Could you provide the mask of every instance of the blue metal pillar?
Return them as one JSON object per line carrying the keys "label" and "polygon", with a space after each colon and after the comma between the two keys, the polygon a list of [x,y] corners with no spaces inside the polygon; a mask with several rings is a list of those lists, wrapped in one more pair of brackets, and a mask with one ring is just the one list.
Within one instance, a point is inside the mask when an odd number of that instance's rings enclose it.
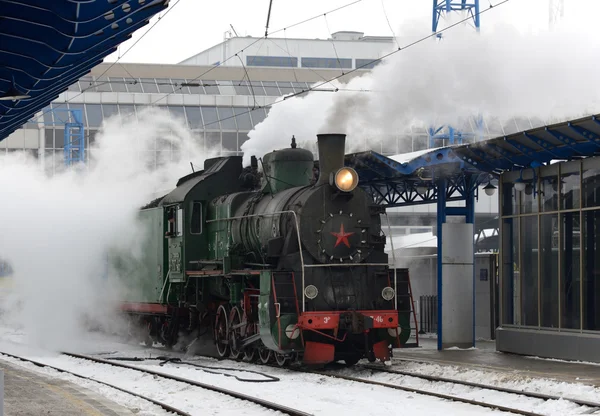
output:
{"label": "blue metal pillar", "polygon": [[[465,187],[466,205],[465,222],[468,223],[474,224],[475,216],[475,191],[477,188],[477,183],[473,176],[467,176],[465,179]],[[473,247],[473,290],[472,294],[473,310],[472,322],[473,330],[473,346],[475,346],[476,338],[476,310],[475,306],[476,298],[476,280],[475,282],[476,275],[475,252],[475,242],[473,237],[472,241]]]}
{"label": "blue metal pillar", "polygon": [[69,120],[69,122],[65,123],[64,138],[64,162],[66,166],[71,166],[76,164],[85,162],[85,149],[84,128],[82,120],[82,111],[78,109],[70,109],[69,111],[74,121]]}
{"label": "blue metal pillar", "polygon": [[442,279],[443,275],[442,262],[442,226],[446,221],[446,179],[439,179],[437,183],[437,294],[438,300],[437,319],[438,323],[437,328],[437,346],[438,350],[442,350]]}

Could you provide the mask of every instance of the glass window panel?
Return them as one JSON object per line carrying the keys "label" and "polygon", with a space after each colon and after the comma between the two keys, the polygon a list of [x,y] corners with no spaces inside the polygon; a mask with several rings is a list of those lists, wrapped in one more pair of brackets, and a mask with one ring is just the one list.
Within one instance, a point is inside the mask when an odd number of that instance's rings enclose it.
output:
{"label": "glass window panel", "polygon": [[87,146],[88,144],[88,147],[95,144],[98,133],[98,130],[93,129],[89,129],[86,134],[88,141]]}
{"label": "glass window panel", "polygon": [[45,130],[45,147],[48,148],[54,148],[54,129],[50,127],[51,128],[46,127]]}
{"label": "glass window panel", "polygon": [[324,68],[337,69],[341,68],[348,69],[352,68],[352,59],[346,58],[313,58],[301,57],[301,66],[308,68]]}
{"label": "glass window panel", "polygon": [[183,86],[181,85],[185,83],[185,79],[172,79],[171,81],[173,82],[176,94],[190,94],[190,92],[187,86]]}
{"label": "glass window panel", "polygon": [[[278,97],[284,94],[281,93],[278,86],[276,82],[268,81],[263,81],[263,84],[265,92],[267,96],[273,96]],[[291,84],[290,87],[291,89]]]}
{"label": "glass window panel", "polygon": [[512,324],[520,322],[519,315],[519,301],[518,297],[519,293],[519,270],[518,229],[518,218],[507,218],[502,221],[503,226],[502,231],[502,248],[503,274],[502,297],[503,312],[502,321],[503,324]]}
{"label": "glass window panel", "polygon": [[120,114],[119,113],[118,105],[114,104],[102,104],[102,108],[103,116],[106,119],[112,116]]}
{"label": "glass window panel", "polygon": [[185,106],[185,110],[187,117],[188,124],[190,129],[196,129],[203,128],[202,115],[201,117],[200,107]]}
{"label": "glass window panel", "polygon": [[160,93],[172,93],[174,92],[174,88],[170,79],[156,79],[156,80],[158,87]]}
{"label": "glass window panel", "polygon": [[255,126],[261,122],[266,118],[266,114],[264,109],[263,108],[259,108],[251,111],[250,114],[252,121],[253,125]]}
{"label": "glass window panel", "polygon": [[223,130],[236,130],[237,128],[235,121],[234,113],[232,107],[217,107],[219,119]]}
{"label": "glass window panel", "polygon": [[521,261],[521,269],[519,270],[520,286],[521,320],[520,325],[538,326],[538,223],[538,216],[526,216],[520,218],[520,252],[519,257]]}
{"label": "glass window panel", "polygon": [[121,116],[124,118],[128,117],[132,115],[135,115],[135,106],[131,104],[118,104]]}
{"label": "glass window panel", "polygon": [[298,57],[273,56],[246,56],[246,66],[261,66],[284,67],[298,67]]}
{"label": "glass window panel", "polygon": [[212,80],[203,80],[205,81],[200,81],[203,85],[206,92],[206,94],[213,95],[218,95],[220,94],[220,90],[218,85],[216,81]]}
{"label": "glass window panel", "polygon": [[185,80],[186,85],[187,84],[192,84],[187,87],[189,90],[191,94],[204,94],[204,87],[200,84],[202,84],[202,81],[196,80]]}
{"label": "glass window panel", "polygon": [[[540,217],[541,224],[540,231],[540,252],[541,260],[540,264],[541,296],[541,327],[558,328],[559,301],[558,299],[559,293],[558,242],[559,237],[558,226],[558,214],[545,214]],[[522,258],[525,262],[525,257],[530,255],[526,252]],[[538,217],[526,217],[536,219]]]}
{"label": "glass window panel", "polygon": [[64,133],[65,135],[65,130],[61,128],[57,129],[59,128],[55,129],[55,136],[54,134],[55,140],[55,148],[63,148],[64,146],[65,140]]}
{"label": "glass window panel", "polygon": [[237,133],[233,132],[223,132],[222,135],[222,147],[223,151],[237,151],[238,147],[237,140]]}
{"label": "glass window panel", "polygon": [[294,88],[293,87],[291,82],[277,82],[277,84],[281,92],[281,95],[285,95],[296,92]]}
{"label": "glass window panel", "polygon": [[177,120],[185,124],[187,124],[187,122],[185,116],[185,111],[183,106],[168,106],[168,109],[172,117],[173,117]]}
{"label": "glass window panel", "polygon": [[219,89],[222,95],[236,95],[236,92],[233,86],[233,81],[221,80],[216,83],[219,85]]}
{"label": "glass window panel", "polygon": [[561,166],[561,209],[572,209],[580,207],[580,161],[562,164]]}
{"label": "glass window panel", "polygon": [[94,85],[95,85],[94,81],[92,77],[81,77],[79,81],[80,88],[82,92],[87,91],[95,91]]}
{"label": "glass window panel", "polygon": [[241,95],[252,95],[248,84],[244,81],[237,81],[233,84],[236,94]]}
{"label": "glass window panel", "polygon": [[583,253],[584,257],[583,262],[583,290],[582,295],[583,305],[583,330],[600,330],[600,210],[583,211],[584,221],[584,249]]}
{"label": "glass window panel", "polygon": [[123,78],[116,78],[110,77],[109,79],[111,87],[113,92],[127,92],[127,87]]}
{"label": "glass window panel", "polygon": [[267,95],[260,81],[253,81],[248,84],[251,86],[254,95],[259,96],[263,96]]}
{"label": "glass window panel", "polygon": [[241,148],[242,144],[246,142],[249,139],[248,134],[247,132],[239,132],[238,135],[238,151],[242,152],[241,151]]}
{"label": "glass window panel", "polygon": [[374,59],[363,59],[357,58],[355,61],[355,65],[357,69],[371,69],[373,68],[381,62],[381,60],[377,61],[374,61]]}
{"label": "glass window panel", "polygon": [[503,190],[502,191],[502,215],[504,216],[517,214],[518,209],[517,209],[519,194],[514,187],[514,183],[507,181],[502,183]]}
{"label": "glass window panel", "polygon": [[97,92],[112,92],[111,86],[109,82],[108,77],[100,77],[95,79],[95,88]]}
{"label": "glass window panel", "polygon": [[201,107],[202,116],[204,121],[204,128],[211,130],[220,130],[219,116],[218,116],[216,107],[205,107]]}
{"label": "glass window panel", "polygon": [[558,210],[559,188],[558,165],[551,165],[544,171],[544,175],[541,179],[540,184],[541,211],[545,212]]}
{"label": "glass window panel", "polygon": [[580,329],[580,285],[581,281],[580,266],[580,249],[581,237],[580,216],[580,212],[569,212],[561,215],[561,290],[561,328]]}
{"label": "glass window panel", "polygon": [[101,106],[98,104],[86,104],[86,110],[88,119],[89,127],[99,127],[101,124],[103,119]]}
{"label": "glass window panel", "polygon": [[595,207],[600,206],[600,168],[592,167],[590,162],[597,162],[594,160],[584,160],[583,164],[584,174],[582,180],[583,207]]}
{"label": "glass window panel", "polygon": [[216,132],[206,132],[205,135],[205,139],[206,147],[208,152],[216,152],[220,153],[221,151],[221,138],[220,133]]}
{"label": "glass window panel", "polygon": [[51,111],[51,107],[49,106],[50,107],[45,107],[42,112],[43,120],[46,126],[47,127],[53,123],[53,112]]}
{"label": "glass window panel", "polygon": [[143,78],[140,80],[143,88],[143,92],[146,93],[157,93],[159,92],[158,88],[154,79],[145,79]]}
{"label": "glass window panel", "polygon": [[292,84],[295,90],[295,92],[299,92],[308,90],[309,86],[304,82],[292,82]]}
{"label": "glass window panel", "polygon": [[236,115],[237,126],[241,130],[252,130],[252,123],[250,117],[250,109],[243,107],[234,107],[234,111]]}
{"label": "glass window panel", "polygon": [[[525,184],[525,188],[520,194],[520,213],[533,213],[538,212],[539,197],[539,193],[536,192],[534,197],[534,183],[533,174],[531,170],[522,173],[522,179]],[[537,188],[537,184],[535,184],[538,191],[540,189]]]}
{"label": "glass window panel", "polygon": [[77,81],[76,80],[73,84],[69,85],[68,89],[66,90],[71,91],[78,92],[80,91],[80,87]]}
{"label": "glass window panel", "polygon": [[129,93],[141,93],[143,92],[142,85],[139,78],[131,79],[133,78],[125,78],[124,81],[126,83],[126,87]]}
{"label": "glass window panel", "polygon": [[[84,106],[83,104],[79,104],[69,103],[68,106],[69,109],[80,110],[81,112],[82,119],[83,125],[87,127],[88,125],[87,118]],[[63,119],[67,117],[67,115],[65,111],[61,111],[60,114],[61,118]],[[59,108],[65,109],[64,105]]]}

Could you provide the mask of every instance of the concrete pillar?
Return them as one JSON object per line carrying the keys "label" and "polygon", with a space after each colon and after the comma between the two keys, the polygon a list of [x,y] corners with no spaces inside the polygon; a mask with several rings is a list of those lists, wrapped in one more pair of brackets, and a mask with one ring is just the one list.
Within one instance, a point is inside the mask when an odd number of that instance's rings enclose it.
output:
{"label": "concrete pillar", "polygon": [[444,223],[442,226],[444,238],[442,242],[442,271],[443,279],[442,306],[442,348],[456,347],[467,348],[474,346],[474,308],[473,295],[474,291],[473,280],[473,258],[474,254],[473,243],[473,223]]}

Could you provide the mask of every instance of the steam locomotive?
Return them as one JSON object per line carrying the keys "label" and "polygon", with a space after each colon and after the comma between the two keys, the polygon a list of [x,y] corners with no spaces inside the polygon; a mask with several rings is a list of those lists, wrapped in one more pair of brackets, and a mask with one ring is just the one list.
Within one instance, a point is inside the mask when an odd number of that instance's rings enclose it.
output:
{"label": "steam locomotive", "polygon": [[258,360],[264,363],[274,360],[282,366],[293,360],[312,365],[320,365],[343,359],[349,366],[364,358],[386,361],[391,357],[391,347],[399,347],[409,338],[410,327],[406,313],[398,310],[397,277],[394,270],[389,268],[380,216],[383,211],[358,184],[358,174],[352,167],[344,166],[345,134],[322,134],[317,136],[319,157],[318,166],[309,150],[298,148],[293,138],[291,147],[269,152],[260,161],[252,157],[251,167],[243,168],[239,155],[205,160],[204,169],[181,178],[171,192],[142,208],[140,218],[147,232],[142,257],[136,260],[116,254],[111,258],[121,282],[127,286],[120,309],[142,327],[144,340],[172,345],[184,334],[211,337],[217,356]]}

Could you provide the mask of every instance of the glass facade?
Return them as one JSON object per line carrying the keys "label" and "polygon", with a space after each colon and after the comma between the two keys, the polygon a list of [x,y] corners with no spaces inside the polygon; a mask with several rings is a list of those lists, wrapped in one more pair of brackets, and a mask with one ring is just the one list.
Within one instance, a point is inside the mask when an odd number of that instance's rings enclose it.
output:
{"label": "glass facade", "polygon": [[[502,178],[501,206],[502,226],[501,239],[502,275],[502,325],[563,331],[600,331],[600,246],[597,242],[600,236],[600,158],[591,158],[583,160],[555,164],[536,169],[534,175],[532,169],[504,174]],[[522,191],[517,191],[514,184],[520,180],[526,184]]]}

